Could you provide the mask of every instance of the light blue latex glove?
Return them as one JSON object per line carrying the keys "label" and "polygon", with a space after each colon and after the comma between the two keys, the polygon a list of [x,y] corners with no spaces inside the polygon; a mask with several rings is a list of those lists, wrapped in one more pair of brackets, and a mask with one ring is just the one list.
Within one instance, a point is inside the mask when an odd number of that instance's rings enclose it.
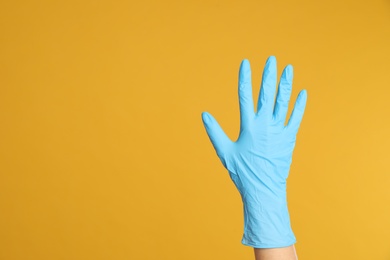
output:
{"label": "light blue latex glove", "polygon": [[232,180],[239,191],[243,202],[244,210],[244,231],[242,244],[256,248],[273,248],[290,246],[297,242],[290,225],[290,220],[287,206],[286,189],[286,182],[289,172],[296,140],[296,136],[303,116],[307,98],[307,93],[303,89],[299,94],[291,116],[286,126],[285,123],[292,88],[293,68],[289,64],[284,70],[280,80],[277,97],[275,101],[277,78],[276,59],[272,55],[267,61],[263,73],[261,89],[258,100],[258,109],[255,113],[253,103],[250,66],[248,60],[243,60],[240,68],[239,79],[240,133],[236,143],[230,140],[214,118],[207,112],[202,113],[203,122],[209,137],[222,163],[228,171]]}

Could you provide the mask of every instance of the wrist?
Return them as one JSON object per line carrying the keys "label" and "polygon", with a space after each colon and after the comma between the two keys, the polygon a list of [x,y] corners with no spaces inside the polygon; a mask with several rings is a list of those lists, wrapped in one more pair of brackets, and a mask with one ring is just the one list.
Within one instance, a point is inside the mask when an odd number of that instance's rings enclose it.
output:
{"label": "wrist", "polygon": [[257,248],[273,248],[289,246],[296,242],[295,236],[290,225],[290,219],[286,200],[284,196],[274,197],[276,196],[261,196],[261,201],[257,200],[243,199],[244,215],[244,233],[242,239],[242,243],[245,245]]}

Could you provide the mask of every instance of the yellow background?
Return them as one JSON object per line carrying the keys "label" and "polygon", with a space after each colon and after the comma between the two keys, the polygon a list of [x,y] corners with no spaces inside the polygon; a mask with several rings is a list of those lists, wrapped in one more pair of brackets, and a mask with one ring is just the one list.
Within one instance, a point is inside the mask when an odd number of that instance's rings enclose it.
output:
{"label": "yellow background", "polygon": [[201,121],[201,111],[208,111],[214,115],[232,139],[237,138],[239,127],[237,88],[238,67],[242,59],[248,58],[252,64],[255,101],[258,93],[264,62],[269,55],[277,56],[279,73],[285,65],[293,64],[295,73],[292,102],[300,89],[308,89],[307,109],[300,131],[288,184],[289,206],[293,229],[298,241],[296,247],[300,259],[390,259],[390,103],[390,4],[388,0],[308,1],[219,1],[215,0],[167,1],[0,1],[0,259],[168,259],[253,259],[253,248],[242,246],[243,218],[241,199],[209,142]]}

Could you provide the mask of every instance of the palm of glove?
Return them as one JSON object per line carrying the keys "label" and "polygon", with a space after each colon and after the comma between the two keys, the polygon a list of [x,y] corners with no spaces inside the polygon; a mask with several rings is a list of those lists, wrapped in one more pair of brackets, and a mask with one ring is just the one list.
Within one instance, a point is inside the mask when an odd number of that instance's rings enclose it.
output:
{"label": "palm of glove", "polygon": [[[283,192],[285,189],[275,190],[276,187],[284,188],[292,160],[292,155],[295,144],[295,135],[291,134],[288,130],[274,122],[273,120],[260,116],[253,118],[252,127],[241,132],[239,138],[231,147],[224,156],[219,157],[229,172],[232,179],[241,194],[244,195],[245,190],[252,186],[261,186],[262,189],[273,189],[272,192]],[[275,182],[279,185],[270,185]]]}

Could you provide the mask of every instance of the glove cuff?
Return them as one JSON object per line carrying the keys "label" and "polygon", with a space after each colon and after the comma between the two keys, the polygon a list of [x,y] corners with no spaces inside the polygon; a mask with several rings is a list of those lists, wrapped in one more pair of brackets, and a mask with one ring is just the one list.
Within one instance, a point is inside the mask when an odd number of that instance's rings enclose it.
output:
{"label": "glove cuff", "polygon": [[279,200],[272,199],[266,200],[264,198],[260,201],[255,201],[257,202],[243,200],[244,212],[244,233],[242,239],[242,244],[256,248],[271,248],[286,247],[296,243],[296,239],[291,227],[289,214],[287,206],[287,202],[285,199]]}

